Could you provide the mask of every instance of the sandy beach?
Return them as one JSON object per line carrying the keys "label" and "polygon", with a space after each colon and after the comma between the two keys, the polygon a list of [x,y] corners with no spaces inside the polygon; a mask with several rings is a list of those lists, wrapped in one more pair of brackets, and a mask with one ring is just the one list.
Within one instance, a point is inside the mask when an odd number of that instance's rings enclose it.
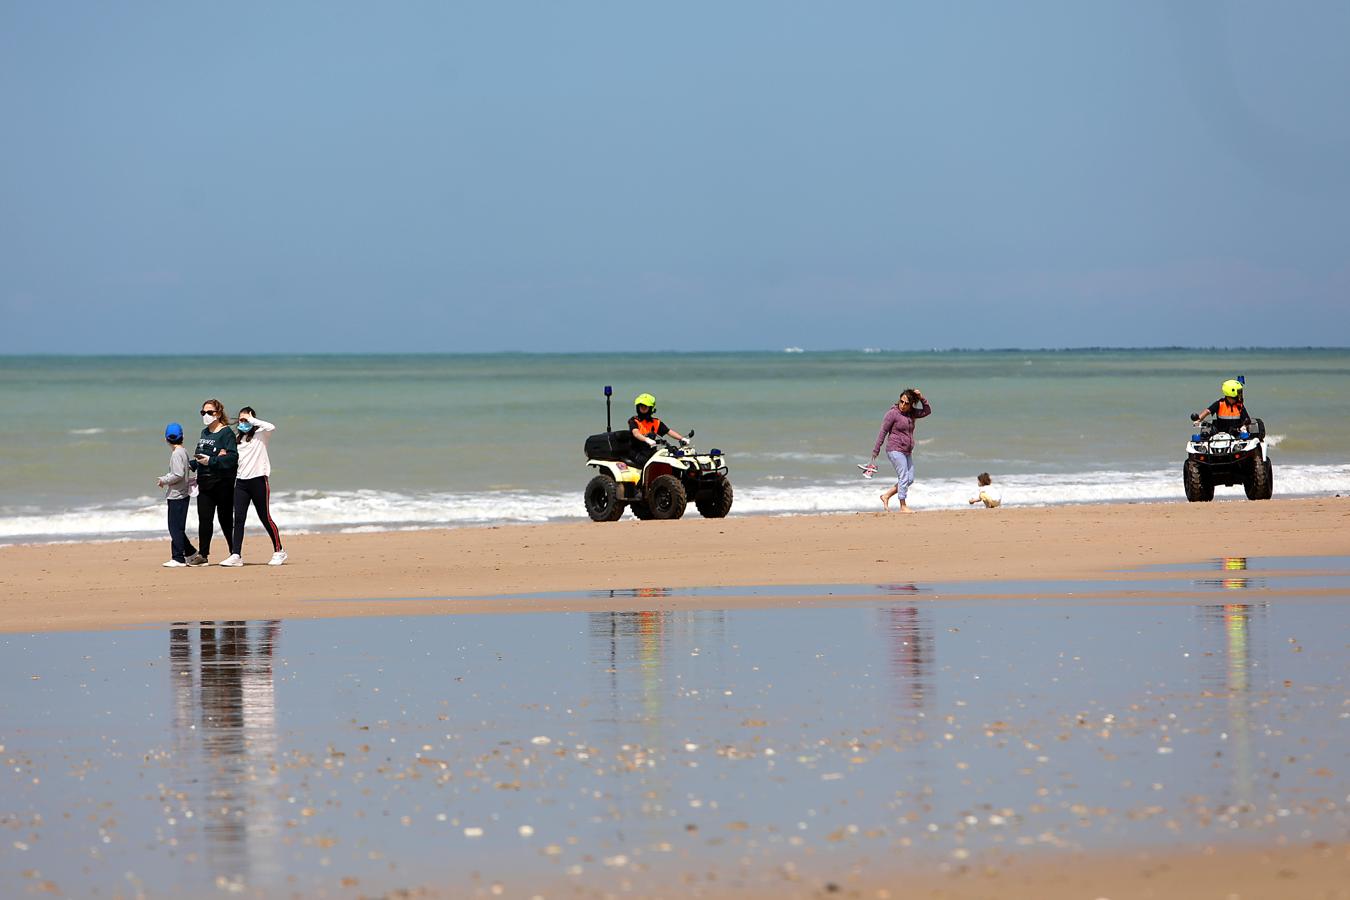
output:
{"label": "sandy beach", "polygon": [[[660,599],[521,599],[512,595],[591,590],[750,585],[921,583],[1014,579],[1131,578],[1126,570],[1163,563],[1201,562],[1222,556],[1318,556],[1350,553],[1350,500],[1331,498],[1247,502],[1127,504],[793,517],[734,517],[728,519],[509,526],[391,533],[298,535],[286,538],[291,561],[281,567],[267,567],[266,539],[254,529],[245,539],[245,568],[162,569],[168,541],[13,546],[0,549],[0,632],[98,629],[176,621],[647,608],[696,605],[701,601]],[[713,600],[720,606],[796,604],[798,599],[758,597]]]}
{"label": "sandy beach", "polygon": [[[250,532],[243,568],[162,569],[166,541],[13,546],[0,549],[0,628],[8,650],[10,727],[0,744],[14,770],[13,804],[0,821],[27,823],[6,864],[32,889],[60,892],[107,876],[64,870],[60,850],[93,841],[80,814],[97,770],[100,809],[116,809],[144,872],[192,881],[154,855],[178,841],[216,855],[227,884],[267,887],[275,853],[303,879],[296,895],[355,896],[396,886],[399,896],[1013,898],[1348,898],[1341,753],[1330,739],[1344,710],[1337,608],[1345,596],[1343,561],[1350,548],[1350,502],[1327,498],[1263,502],[1174,503],[548,525],[288,537],[289,564],[268,568],[265,538]],[[349,860],[330,870],[328,846],[390,852],[398,872]],[[1221,557],[1246,557],[1252,568],[1227,585]],[[1179,604],[1160,592],[1168,577],[1190,587]],[[582,616],[491,616],[568,611]],[[1140,616],[1127,603],[1158,604]]]}

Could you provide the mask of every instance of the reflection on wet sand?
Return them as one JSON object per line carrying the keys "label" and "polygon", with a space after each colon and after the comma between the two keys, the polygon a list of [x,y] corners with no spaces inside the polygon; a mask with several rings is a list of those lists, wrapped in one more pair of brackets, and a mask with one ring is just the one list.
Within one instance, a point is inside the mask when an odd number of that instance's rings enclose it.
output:
{"label": "reflection on wet sand", "polygon": [[[202,622],[196,627],[177,622],[169,631],[173,708],[172,725],[178,763],[178,780],[171,792],[181,819],[199,822],[207,865],[218,887],[247,885],[255,879],[271,880],[281,871],[276,855],[279,813],[274,788],[278,784],[276,706],[272,663],[280,627],[276,620],[253,624],[235,622]],[[188,860],[196,863],[196,848],[189,844]]]}
{"label": "reflection on wet sand", "polygon": [[895,606],[879,608],[878,614],[882,617],[889,642],[888,660],[896,685],[896,692],[901,709],[909,713],[926,711],[933,701],[933,677],[935,654],[935,640],[930,613],[917,606]]}
{"label": "reflection on wet sand", "polygon": [[1260,656],[1253,645],[1252,625],[1265,622],[1266,606],[1249,604],[1202,605],[1197,612],[1211,643],[1221,646],[1221,653],[1205,655],[1219,663],[1200,677],[1206,689],[1225,698],[1227,710],[1227,742],[1233,781],[1233,796],[1230,802],[1236,805],[1248,806],[1253,799],[1252,706],[1259,701],[1253,694],[1253,676],[1261,667]]}
{"label": "reflection on wet sand", "polygon": [[1233,573],[1245,572],[1248,567],[1248,561],[1246,557],[1224,557],[1216,560],[1216,567],[1225,573],[1224,577],[1215,579],[1199,579],[1195,581],[1196,585],[1202,587],[1211,587],[1228,590],[1242,590],[1263,587],[1266,583],[1264,579],[1254,579],[1244,575],[1238,575]]}

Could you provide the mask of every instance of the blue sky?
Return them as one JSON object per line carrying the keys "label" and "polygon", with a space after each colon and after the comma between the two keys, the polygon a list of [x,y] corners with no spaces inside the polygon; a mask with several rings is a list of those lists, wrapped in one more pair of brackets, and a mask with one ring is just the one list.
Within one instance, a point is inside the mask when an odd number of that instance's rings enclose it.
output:
{"label": "blue sky", "polygon": [[0,352],[409,351],[1002,347],[1350,344],[1350,3],[1059,2],[867,3],[3,3],[0,12]]}

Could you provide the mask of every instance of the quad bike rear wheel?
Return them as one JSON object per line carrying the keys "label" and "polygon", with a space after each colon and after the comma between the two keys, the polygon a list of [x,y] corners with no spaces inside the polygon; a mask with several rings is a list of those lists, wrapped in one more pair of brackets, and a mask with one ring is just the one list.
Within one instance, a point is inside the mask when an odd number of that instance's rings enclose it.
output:
{"label": "quad bike rear wheel", "polygon": [[653,514],[649,505],[643,501],[634,501],[630,503],[630,509],[635,517],[640,520],[649,520],[653,518]]}
{"label": "quad bike rear wheel", "polygon": [[644,493],[652,518],[657,519],[680,519],[684,513],[687,503],[687,496],[683,485],[678,478],[670,474],[663,474],[656,477]]}
{"label": "quad bike rear wheel", "polygon": [[1201,465],[1196,460],[1187,460],[1183,467],[1183,481],[1185,493],[1187,500],[1193,502],[1207,502],[1213,500],[1214,492],[1214,485]]}
{"label": "quad bike rear wheel", "polygon": [[618,496],[617,484],[613,478],[606,474],[597,474],[586,486],[584,496],[586,510],[592,520],[598,522],[609,522],[616,521],[623,515],[624,505]]}
{"label": "quad bike rear wheel", "polygon": [[1249,500],[1263,500],[1270,499],[1273,494],[1273,468],[1270,459],[1261,460],[1259,459],[1254,461],[1250,471],[1243,483],[1245,494]]}
{"label": "quad bike rear wheel", "polygon": [[732,505],[734,493],[731,483],[725,478],[720,478],[712,484],[703,486],[695,496],[695,504],[700,514],[706,518],[721,518],[727,515]]}

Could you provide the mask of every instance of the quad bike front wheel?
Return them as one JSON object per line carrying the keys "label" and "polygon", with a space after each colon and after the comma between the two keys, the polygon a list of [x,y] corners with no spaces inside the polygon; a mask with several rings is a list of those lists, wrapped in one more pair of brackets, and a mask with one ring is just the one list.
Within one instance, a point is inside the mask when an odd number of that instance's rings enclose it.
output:
{"label": "quad bike front wheel", "polygon": [[645,498],[653,519],[678,519],[683,516],[687,503],[687,497],[683,484],[676,476],[668,474],[663,474],[656,477],[645,492]]}
{"label": "quad bike front wheel", "polygon": [[592,520],[598,522],[609,522],[616,521],[623,515],[624,505],[618,496],[617,485],[613,478],[605,474],[597,474],[587,485],[584,492],[585,509]]}
{"label": "quad bike front wheel", "polygon": [[1187,500],[1193,502],[1207,502],[1213,500],[1214,492],[1214,484],[1207,476],[1202,466],[1196,460],[1187,460],[1183,467],[1183,484]]}
{"label": "quad bike front wheel", "polygon": [[1245,494],[1249,500],[1263,500],[1270,499],[1273,494],[1273,466],[1269,459],[1262,460],[1258,459],[1254,461],[1250,471],[1243,483]]}
{"label": "quad bike front wheel", "polygon": [[637,519],[642,520],[649,520],[653,518],[653,514],[650,506],[645,501],[634,501],[630,503],[630,510]]}
{"label": "quad bike front wheel", "polygon": [[734,493],[731,483],[725,478],[719,478],[714,484],[703,486],[695,496],[695,505],[701,515],[706,518],[722,518],[728,514],[732,505]]}

